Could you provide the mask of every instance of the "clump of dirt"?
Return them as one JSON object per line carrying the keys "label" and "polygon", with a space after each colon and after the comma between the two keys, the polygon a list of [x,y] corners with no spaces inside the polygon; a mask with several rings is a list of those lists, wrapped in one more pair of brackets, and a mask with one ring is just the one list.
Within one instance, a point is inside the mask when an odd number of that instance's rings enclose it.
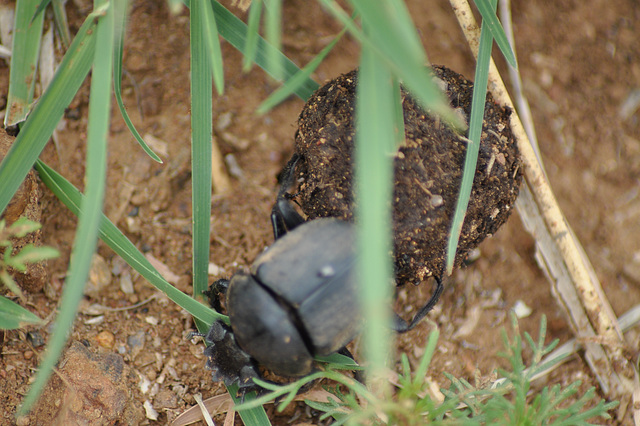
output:
{"label": "clump of dirt", "polygon": [[[459,192],[468,141],[436,117],[429,114],[403,89],[402,94],[405,128],[405,140],[398,150],[394,160],[395,178],[393,200],[395,271],[398,284],[418,283],[431,276],[441,277],[445,263],[446,245]],[[306,104],[300,116],[292,165],[297,187],[291,190],[294,199],[309,219],[330,216],[350,221],[354,220],[353,159],[355,134],[354,113],[356,101],[357,69],[331,81],[317,91]],[[517,197],[522,176],[518,151],[509,124],[510,111],[496,104],[491,96],[487,94],[479,155],[471,197],[461,234],[454,265],[459,266],[469,252],[500,227],[508,218]],[[473,84],[461,75],[438,65],[434,70],[436,81],[444,89],[452,107],[467,119],[470,115]]]}

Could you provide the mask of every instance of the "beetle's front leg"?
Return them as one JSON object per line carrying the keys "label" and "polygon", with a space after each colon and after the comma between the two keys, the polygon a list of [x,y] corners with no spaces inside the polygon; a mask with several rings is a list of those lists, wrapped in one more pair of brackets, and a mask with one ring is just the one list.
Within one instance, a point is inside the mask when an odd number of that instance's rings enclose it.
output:
{"label": "beetle's front leg", "polygon": [[218,313],[222,312],[222,306],[221,299],[226,296],[227,291],[229,286],[229,279],[218,279],[210,285],[209,289],[203,292],[203,295],[207,296],[210,306],[214,308]]}
{"label": "beetle's front leg", "polygon": [[304,218],[298,213],[292,205],[292,202],[284,196],[278,196],[271,213],[271,219],[274,235],[274,239],[276,240],[295,228],[305,222]]}
{"label": "beetle's front leg", "polygon": [[291,199],[293,197],[286,191],[294,184],[295,171],[296,165],[301,157],[295,153],[285,166],[280,176],[280,189],[271,213],[271,219],[275,240],[281,237],[288,232],[305,222],[305,220],[296,210],[293,206]]}
{"label": "beetle's front leg", "polygon": [[253,379],[261,377],[255,362],[251,357],[238,346],[233,333],[229,327],[220,321],[215,321],[205,336],[205,341],[208,345],[204,352],[207,359],[206,367],[211,370],[214,381],[223,381],[227,387],[237,383],[239,389],[238,391],[241,396],[253,390],[260,392],[261,388],[254,383]]}

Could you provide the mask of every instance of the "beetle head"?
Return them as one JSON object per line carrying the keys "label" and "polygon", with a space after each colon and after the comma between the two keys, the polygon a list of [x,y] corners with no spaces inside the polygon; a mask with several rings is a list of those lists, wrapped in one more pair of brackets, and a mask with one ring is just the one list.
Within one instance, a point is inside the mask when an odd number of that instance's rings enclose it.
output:
{"label": "beetle head", "polygon": [[261,364],[276,374],[289,377],[300,376],[310,373],[312,369],[313,359],[313,350],[305,330],[300,321],[294,308],[268,290],[247,273],[236,273],[231,280],[227,297],[227,309],[235,336],[240,346]]}

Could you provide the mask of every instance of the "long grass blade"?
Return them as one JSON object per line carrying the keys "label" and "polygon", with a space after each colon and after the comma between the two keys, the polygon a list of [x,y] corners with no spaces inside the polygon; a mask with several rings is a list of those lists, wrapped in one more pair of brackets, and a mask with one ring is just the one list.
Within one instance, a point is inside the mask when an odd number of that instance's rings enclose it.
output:
{"label": "long grass blade", "polygon": [[202,36],[207,47],[206,52],[211,63],[210,65],[212,72],[215,86],[218,93],[222,95],[224,91],[224,76],[223,61],[218,32],[211,3],[202,1],[200,11],[201,25],[200,30],[204,32]]}
{"label": "long grass blade", "polygon": [[282,64],[282,55],[277,52],[282,52],[281,45],[281,30],[282,8],[282,0],[264,0],[265,4],[265,23],[266,39],[275,49],[267,51],[267,62],[269,67],[273,73],[273,78],[279,81],[284,80],[284,72]]}
{"label": "long grass blade", "polygon": [[[210,237],[211,189],[212,95],[211,62],[208,57],[207,46],[207,35],[203,20],[201,16],[206,6],[203,1],[192,1],[190,15],[191,20],[190,33],[191,55],[191,124],[192,172],[193,250],[193,286],[194,296],[198,297],[207,289],[208,279],[209,245]],[[200,332],[205,332],[210,324],[196,323]]]}
{"label": "long grass blade", "polygon": [[[447,250],[447,262],[446,267],[448,275],[452,273],[458,243],[471,193],[477,161],[481,136],[488,79],[489,65],[491,57],[491,49],[493,42],[493,37],[488,28],[488,23],[483,20],[481,28],[481,34],[476,68],[469,128],[468,143],[460,191],[452,224]],[[490,0],[495,15],[497,0]]]}
{"label": "long grass blade", "polygon": [[54,14],[55,23],[63,46],[66,50],[70,46],[71,42],[71,33],[70,35],[68,20],[63,0],[52,0],[52,7]]}
{"label": "long grass blade", "polygon": [[256,110],[256,114],[264,114],[289,97],[301,86],[309,79],[312,74],[345,33],[346,29],[343,29],[333,40],[300,71],[292,77],[286,81],[284,85],[275,91],[266,99],[261,104]]}
{"label": "long grass blade", "polygon": [[139,144],[149,157],[158,163],[162,163],[161,159],[147,144],[137,130],[132,121],[126,109],[122,96],[122,76],[123,64],[124,40],[126,29],[128,9],[128,1],[123,1],[119,0],[114,3],[115,21],[115,45],[113,66],[114,70],[114,92],[116,101],[122,117],[129,130]]}
{"label": "long grass blade", "polygon": [[396,139],[395,130],[399,126],[394,122],[397,117],[395,105],[400,102],[393,87],[393,76],[379,56],[363,45],[358,77],[356,115],[357,130],[356,137],[355,171],[357,194],[356,221],[358,225],[357,244],[359,256],[358,272],[360,281],[367,288],[362,288],[360,292],[365,322],[365,349],[374,379],[379,379],[389,361],[391,311],[388,302],[391,298],[392,266],[390,256],[392,236],[391,202],[393,183],[393,154],[396,149]]}
{"label": "long grass blade", "polygon": [[[215,0],[211,0],[217,25],[220,35],[241,52],[244,52],[247,36],[247,26],[243,22]],[[269,55],[274,54],[280,56],[283,68],[282,75],[282,80],[286,81],[297,73],[299,69],[296,65],[283,54],[262,38],[258,36],[255,63],[271,76],[277,79],[278,75],[278,70],[272,69],[267,59]],[[317,83],[308,78],[294,93],[304,100],[308,99],[319,86]]]}
{"label": "long grass blade", "polygon": [[40,98],[3,161],[0,164],[0,212],[5,209],[9,201],[42,151],[67,107],[79,89],[90,68],[92,62],[95,38],[95,27],[97,17],[104,13],[104,9],[99,8],[89,15],[81,27],[64,57],[51,83],[45,92]]}
{"label": "long grass blade", "polygon": [[[194,0],[191,4],[190,16],[191,20],[191,87],[192,141],[192,168],[193,254],[193,282],[194,296],[198,297],[207,289],[208,279],[208,272],[211,201],[212,98],[211,63],[208,57],[206,36],[206,32],[199,14],[203,13],[204,3]],[[259,407],[240,414],[245,424],[250,426],[257,425],[269,425],[270,423],[263,408]],[[206,332],[212,322],[203,322],[196,318],[196,325],[201,332]],[[234,395],[238,390],[229,388],[230,395]]]}
{"label": "long grass blade", "polygon": [[43,321],[33,313],[14,302],[3,296],[0,296],[0,330],[11,330],[21,328],[27,325],[37,324]]}
{"label": "long grass blade", "polygon": [[87,153],[86,176],[87,196],[81,205],[81,213],[72,251],[70,265],[63,291],[60,309],[56,321],[56,326],[48,343],[46,355],[41,364],[34,382],[24,400],[19,412],[25,414],[40,395],[65,345],[69,331],[73,324],[89,272],[91,261],[97,245],[98,233],[105,189],[107,138],[110,116],[114,21],[112,4],[103,0],[95,6],[103,5],[107,7],[96,28],[96,42],[89,102],[89,115],[87,137]]}
{"label": "long grass blade", "polygon": [[16,3],[14,31],[10,67],[10,77],[7,101],[7,109],[4,121],[4,127],[12,126],[25,120],[30,109],[33,99],[36,77],[37,63],[41,41],[44,17],[43,13],[36,13],[40,0],[22,0]]}
{"label": "long grass blade", "polygon": [[487,27],[500,50],[507,61],[512,67],[517,68],[517,61],[513,50],[504,30],[497,17],[495,8],[490,0],[474,0],[475,3],[482,17],[483,26],[486,21]]}
{"label": "long grass blade", "polygon": [[260,19],[262,15],[262,9],[263,3],[261,0],[251,1],[247,26],[247,34],[244,48],[243,65],[243,71],[249,71],[255,59],[259,36],[259,31]]}
{"label": "long grass blade", "polygon": [[458,129],[465,129],[466,126],[459,117],[454,114],[443,94],[432,80],[432,74],[426,65],[427,61],[426,55],[417,38],[417,31],[403,2],[395,0],[378,1],[373,8],[368,0],[350,0],[356,12],[361,17],[364,25],[371,29],[370,33],[366,35],[352,23],[350,17],[338,4],[335,0],[320,0],[325,7],[335,16],[362,45],[372,50],[423,106],[438,115]]}

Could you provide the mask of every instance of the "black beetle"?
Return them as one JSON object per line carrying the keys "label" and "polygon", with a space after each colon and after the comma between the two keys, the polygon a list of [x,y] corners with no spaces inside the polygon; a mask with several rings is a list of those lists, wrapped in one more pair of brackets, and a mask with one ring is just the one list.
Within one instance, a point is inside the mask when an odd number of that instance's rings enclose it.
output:
{"label": "black beetle", "polygon": [[[248,272],[238,272],[229,280],[222,279],[215,282],[206,293],[212,306],[220,312],[221,306],[219,295],[224,293],[226,307],[231,326],[216,320],[204,338],[209,345],[205,351],[214,380],[223,380],[227,386],[237,383],[241,394],[258,389],[253,382],[253,378],[261,377],[257,365],[261,365],[278,375],[292,377],[304,376],[312,372],[314,357],[340,352],[348,354],[345,347],[359,333],[363,320],[359,309],[358,284],[356,273],[355,228],[353,224],[333,218],[324,218],[306,222],[293,207],[286,191],[293,178],[291,171],[296,164],[290,162],[282,174],[282,186],[271,214],[275,242],[256,259]],[[396,315],[395,330],[402,332],[411,329],[435,304],[443,288],[439,279],[438,287],[428,303],[418,312],[409,324]]]}
{"label": "black beetle", "polygon": [[257,365],[262,365],[276,374],[289,377],[306,375],[312,371],[313,359],[316,355],[328,355],[338,351],[349,343],[358,333],[361,323],[357,297],[357,283],[353,266],[355,261],[353,225],[336,219],[323,219],[307,223],[281,237],[255,260],[248,273],[238,272],[229,280],[217,280],[207,294],[212,298],[220,290],[226,291],[226,307],[231,323],[230,328],[218,320],[204,337],[210,345],[204,353],[209,357],[208,367],[212,369],[215,379],[224,380],[227,385],[237,381],[241,389],[253,386],[252,377],[259,377]]}

